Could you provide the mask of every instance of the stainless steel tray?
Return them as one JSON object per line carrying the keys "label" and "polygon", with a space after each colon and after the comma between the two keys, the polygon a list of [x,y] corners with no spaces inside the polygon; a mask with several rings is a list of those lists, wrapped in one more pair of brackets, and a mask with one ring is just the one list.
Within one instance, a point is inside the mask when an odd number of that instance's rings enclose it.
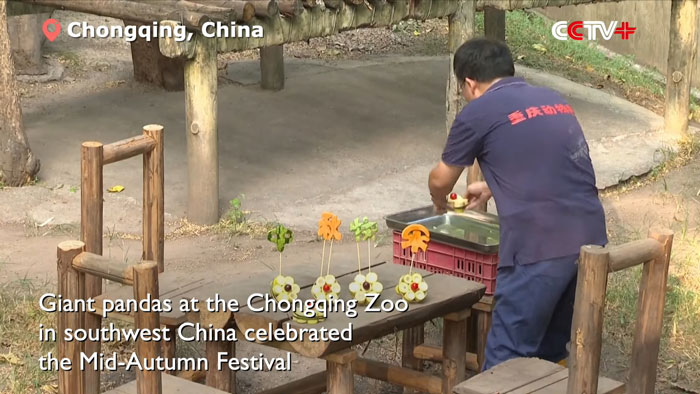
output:
{"label": "stainless steel tray", "polygon": [[[497,254],[499,245],[499,221],[496,215],[471,211],[466,211],[462,213],[451,212],[441,215],[435,215],[433,205],[389,215],[385,219],[388,227],[397,231],[401,231],[410,224],[422,224],[430,230],[431,239],[457,247],[464,248],[486,254]],[[446,231],[446,227],[451,230]]]}

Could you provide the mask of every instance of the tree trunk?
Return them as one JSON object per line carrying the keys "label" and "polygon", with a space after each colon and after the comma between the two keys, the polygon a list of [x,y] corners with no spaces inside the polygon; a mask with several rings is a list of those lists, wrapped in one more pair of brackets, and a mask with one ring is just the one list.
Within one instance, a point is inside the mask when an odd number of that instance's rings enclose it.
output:
{"label": "tree trunk", "polygon": [[38,172],[40,167],[39,161],[32,153],[23,126],[22,115],[19,95],[14,77],[14,67],[12,59],[7,19],[6,1],[2,0],[0,4],[0,84],[3,88],[0,94],[0,182],[10,186],[21,186],[31,181]]}

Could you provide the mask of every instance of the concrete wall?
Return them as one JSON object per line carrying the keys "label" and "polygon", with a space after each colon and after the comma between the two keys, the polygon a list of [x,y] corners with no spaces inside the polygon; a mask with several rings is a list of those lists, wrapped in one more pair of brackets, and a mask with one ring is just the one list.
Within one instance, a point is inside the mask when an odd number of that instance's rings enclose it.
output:
{"label": "concrete wall", "polygon": [[[632,27],[637,27],[636,33],[627,40],[623,40],[616,36],[608,41],[597,39],[599,44],[617,53],[631,55],[640,64],[655,68],[665,75],[668,57],[671,0],[629,0],[617,3],[604,3],[541,9],[539,11],[554,21],[565,20],[569,21],[580,20],[597,20],[605,22],[616,21],[628,21]],[[693,77],[693,85],[700,88],[700,69],[696,65]]]}

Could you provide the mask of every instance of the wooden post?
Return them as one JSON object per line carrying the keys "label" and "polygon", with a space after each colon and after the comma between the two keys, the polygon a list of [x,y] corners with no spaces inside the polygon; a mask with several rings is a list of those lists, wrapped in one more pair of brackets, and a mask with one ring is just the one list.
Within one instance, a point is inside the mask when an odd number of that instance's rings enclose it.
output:
{"label": "wooden post", "polygon": [[443,354],[442,369],[443,373],[442,390],[443,393],[451,393],[454,386],[465,380],[465,373],[467,330],[467,320],[469,313],[459,313],[446,316],[443,320],[444,324],[443,331]]}
{"label": "wooden post", "polygon": [[476,0],[460,0],[460,5],[457,11],[449,17],[448,48],[450,55],[449,73],[447,82],[446,103],[446,127],[448,133],[455,118],[464,105],[464,101],[459,90],[459,82],[455,76],[453,64],[454,60],[454,55],[458,48],[466,41],[475,36],[475,24],[476,4]]}
{"label": "wooden post", "polygon": [[[139,82],[149,83],[162,88],[168,91],[182,91],[184,87],[184,59],[180,58],[171,59],[161,54],[158,40],[147,40],[141,37],[138,37],[130,43],[132,61],[134,73],[134,79]],[[132,22],[125,20],[124,22],[125,26],[133,25],[136,29],[150,25],[140,22]]]}
{"label": "wooden post", "polygon": [[164,163],[163,140],[163,126],[157,125],[148,125],[143,127],[143,134],[154,140],[155,144],[153,149],[143,154],[143,244],[142,261],[156,261],[160,272],[164,272]]}
{"label": "wooden post", "polygon": [[285,75],[284,74],[284,66],[283,45],[274,45],[260,48],[261,85],[262,89],[278,91],[284,88]]}
{"label": "wooden post", "polygon": [[[420,371],[423,369],[423,363],[421,359],[415,357],[414,352],[415,347],[424,343],[424,324],[419,324],[421,325],[408,329],[402,331],[402,367]],[[403,392],[406,394],[411,393],[415,393],[418,391],[404,387]]]}
{"label": "wooden post", "polygon": [[644,264],[639,293],[638,312],[632,351],[629,379],[627,383],[627,393],[653,394],[655,387],[660,339],[662,332],[667,281],[673,237],[673,232],[666,230],[650,231],[649,237],[658,241],[663,247],[664,255]]}
{"label": "wooden post", "polygon": [[[103,230],[103,145],[98,142],[83,142],[81,150],[81,239],[85,244],[85,251],[100,255],[102,254]],[[85,394],[100,394],[100,371],[96,370],[95,366],[90,366],[83,372],[85,377]],[[102,293],[102,279],[97,276],[85,274],[85,298],[93,298]],[[85,314],[85,328],[95,330],[101,328],[101,316],[94,314]],[[100,353],[101,343],[89,341],[84,344],[86,354]]]}
{"label": "wooden post", "polygon": [[[161,350],[162,356],[166,359],[174,359],[177,354],[177,336],[176,334],[177,326],[173,325],[164,325],[165,328],[166,326],[173,335],[169,341],[161,341]],[[177,375],[177,371],[165,371],[165,373],[173,375]]]}
{"label": "wooden post", "polygon": [[[155,299],[159,299],[158,270],[158,265],[156,262],[148,261],[134,266],[134,277],[133,294],[135,300],[140,300],[148,298]],[[162,394],[162,380],[161,371],[157,370],[137,370],[137,394]],[[143,362],[144,359],[154,359],[161,356],[160,342],[137,340],[136,345],[136,353],[139,359]],[[138,310],[135,315],[135,329],[154,329],[160,326],[159,312],[149,312]]]}
{"label": "wooden post", "polygon": [[571,353],[568,360],[570,374],[567,393],[597,393],[598,379],[602,341],[603,316],[605,301],[609,260],[609,251],[599,246],[583,246],[581,250],[578,273],[574,312],[571,335]]}
{"label": "wooden post", "polygon": [[217,126],[217,40],[213,38],[206,38],[197,33],[194,38],[193,57],[187,60],[185,66],[186,129],[187,139],[188,185],[188,208],[187,215],[189,220],[195,223],[208,225],[215,224],[219,218],[219,186],[218,163]]}
{"label": "wooden post", "polygon": [[351,349],[347,349],[325,357],[327,361],[327,394],[350,394],[354,393],[354,377],[352,365],[352,362],[356,359],[357,355],[355,351]]}
{"label": "wooden post", "polygon": [[490,7],[484,7],[484,18],[485,36],[503,41],[505,41],[506,25],[506,19],[505,10],[502,10]]}
{"label": "wooden post", "polygon": [[[84,390],[82,376],[83,372],[79,368],[80,355],[83,350],[82,343],[76,341],[66,342],[63,334],[67,328],[74,330],[83,328],[84,317],[85,313],[77,312],[59,312],[57,316],[58,340],[58,359],[69,358],[72,362],[73,367],[71,371],[59,370],[58,375],[58,394],[83,394]],[[76,300],[85,298],[84,289],[84,283],[79,272],[72,267],[73,259],[85,249],[85,243],[78,241],[64,241],[59,244],[57,250],[58,290],[56,294],[66,300]]]}
{"label": "wooden post", "polygon": [[675,138],[688,136],[688,121],[690,105],[690,93],[692,74],[695,64],[697,48],[697,0],[672,0],[671,7],[669,52],[667,67],[667,79],[665,101],[665,132]]}
{"label": "wooden post", "polygon": [[206,375],[206,385],[228,393],[236,393],[236,377],[235,372],[225,367],[221,370],[216,368],[218,357],[218,353],[228,353],[231,357],[235,357],[235,343],[227,341],[208,341],[206,344],[206,356],[209,362],[210,367]]}

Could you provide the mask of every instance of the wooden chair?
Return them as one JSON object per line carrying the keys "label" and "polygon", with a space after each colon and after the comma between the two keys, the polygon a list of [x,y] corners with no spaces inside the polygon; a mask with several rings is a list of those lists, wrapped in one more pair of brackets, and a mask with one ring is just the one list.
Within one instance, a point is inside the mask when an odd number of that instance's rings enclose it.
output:
{"label": "wooden chair", "polygon": [[[76,300],[85,299],[85,274],[133,286],[133,299],[138,300],[146,299],[149,295],[153,300],[159,298],[158,263],[154,261],[145,261],[138,264],[128,264],[85,251],[85,244],[80,241],[65,241],[58,245],[58,295],[67,300]],[[157,370],[149,371],[136,371],[136,380],[109,391],[108,394],[187,394],[191,393],[206,394],[221,394],[226,392],[170,375]],[[59,371],[58,394],[86,394],[90,392],[90,387],[86,386],[86,373],[75,367],[70,370]],[[63,335],[58,335],[58,358],[69,358],[74,366],[79,365],[81,353],[86,351],[86,343],[80,343],[76,341],[66,342]],[[58,329],[61,334],[67,328],[85,328],[85,317],[88,313],[74,312],[58,312]],[[138,309],[134,317],[135,328],[153,330],[161,326],[158,312],[149,312]],[[145,341],[137,340],[135,352],[140,360],[157,358],[162,356],[160,343],[155,341]]]}
{"label": "wooden chair", "polygon": [[[457,394],[516,393],[559,394],[563,393],[572,394],[590,393],[609,394],[627,393],[634,394],[653,394],[655,383],[660,339],[663,322],[663,311],[673,235],[669,230],[650,231],[649,238],[609,247],[585,246],[581,248],[574,313],[571,335],[571,351],[568,361],[568,369],[548,361],[531,358],[519,358],[507,361],[472,378],[455,387],[453,393]],[[608,273],[632,267],[643,263],[643,272],[639,291],[638,314],[634,336],[628,380],[626,384],[598,376],[602,343],[603,315]]]}

